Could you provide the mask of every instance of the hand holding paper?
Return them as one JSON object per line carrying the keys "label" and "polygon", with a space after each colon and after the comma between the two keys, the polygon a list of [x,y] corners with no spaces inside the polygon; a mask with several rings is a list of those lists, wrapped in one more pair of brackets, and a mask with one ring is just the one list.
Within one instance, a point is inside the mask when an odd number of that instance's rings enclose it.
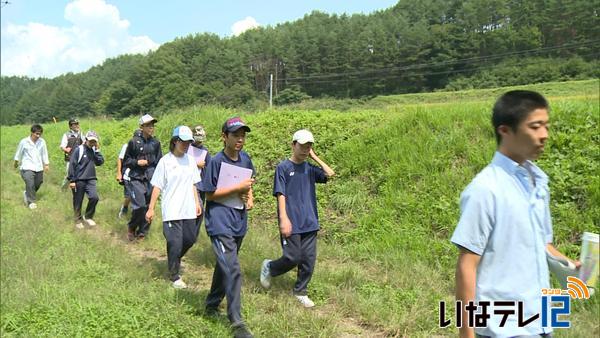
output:
{"label": "hand holding paper", "polygon": [[220,168],[217,186],[217,190],[219,189],[235,187],[236,188],[232,191],[236,193],[231,193],[227,196],[215,200],[216,202],[237,209],[244,209],[245,204],[240,195],[243,193],[248,193],[250,190],[254,181],[251,177],[253,171],[247,168],[240,167],[226,163],[222,163]]}

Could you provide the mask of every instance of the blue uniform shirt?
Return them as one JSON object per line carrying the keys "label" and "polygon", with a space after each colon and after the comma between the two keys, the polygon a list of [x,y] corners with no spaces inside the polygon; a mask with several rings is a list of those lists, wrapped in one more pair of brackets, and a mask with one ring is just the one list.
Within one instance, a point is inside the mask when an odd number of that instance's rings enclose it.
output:
{"label": "blue uniform shirt", "polygon": [[319,230],[315,183],[327,183],[327,177],[323,169],[307,162],[296,164],[289,159],[281,162],[276,168],[274,180],[274,188],[273,195],[283,194],[286,198],[286,212],[292,224],[292,234],[304,233]]}
{"label": "blue uniform shirt", "polygon": [[[214,201],[207,201],[205,219],[206,231],[209,236],[226,235],[240,237],[245,235],[247,231],[247,211],[244,209],[240,210],[226,206]],[[224,152],[220,150],[207,164],[205,168],[205,174],[201,182],[201,191],[206,192],[212,192],[216,191],[221,164],[223,162],[240,167],[251,169],[254,176],[255,170],[249,155],[245,151],[240,151],[237,161],[234,161],[226,156]]]}
{"label": "blue uniform shirt", "polygon": [[[549,206],[548,176],[533,163],[528,161],[520,165],[497,151],[492,162],[478,174],[461,194],[461,217],[451,239],[453,243],[481,256],[477,270],[476,289],[476,301],[496,301],[500,300],[524,302],[524,320],[541,312],[541,288],[549,288],[549,275],[545,251],[546,244],[552,242],[552,227]],[[486,328],[475,328],[476,333],[484,336],[504,337],[524,335],[535,335],[551,332],[552,328],[541,328],[541,318],[522,328],[518,327],[516,314],[510,316],[502,329],[499,324],[502,316],[492,315]]]}

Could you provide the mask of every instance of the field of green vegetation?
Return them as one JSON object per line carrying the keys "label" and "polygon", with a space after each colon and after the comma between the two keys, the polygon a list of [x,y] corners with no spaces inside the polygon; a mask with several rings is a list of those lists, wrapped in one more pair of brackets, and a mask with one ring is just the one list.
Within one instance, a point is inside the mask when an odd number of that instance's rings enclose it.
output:
{"label": "field of green vegetation", "polygon": [[[493,156],[495,142],[490,123],[490,109],[497,96],[506,89],[379,97],[350,110],[286,108],[249,114],[212,107],[200,107],[158,115],[157,134],[166,152],[171,129],[178,124],[202,124],[207,128],[209,149],[214,153],[222,148],[219,139],[220,125],[225,118],[240,113],[252,129],[246,147],[256,167],[255,210],[251,211],[249,231],[240,254],[243,275],[242,310],[249,327],[257,337],[373,337],[394,336],[423,337],[456,335],[455,329],[438,328],[438,301],[453,302],[454,271],[457,249],[448,241],[459,217],[459,193]],[[38,210],[29,211],[22,204],[23,182],[11,163],[18,141],[29,134],[29,126],[1,127],[1,332],[2,337],[20,336],[77,337],[216,337],[230,334],[226,317],[214,319],[205,316],[203,302],[210,285],[215,260],[203,227],[198,242],[185,258],[183,275],[190,288],[182,291],[173,290],[167,278],[165,244],[158,217],[146,242],[133,244],[125,241],[126,221],[116,217],[123,193],[114,178],[117,153],[136,127],[137,119],[114,120],[90,119],[81,121],[82,130],[94,129],[99,133],[106,164],[98,169],[100,200],[94,229],[75,230],[72,220],[71,193],[59,190],[65,167],[58,145],[67,122],[43,125],[51,157],[51,169],[39,193]],[[538,84],[531,87],[549,96],[551,107],[551,136],[545,153],[537,164],[550,175],[555,242],[559,249],[576,259],[582,231],[600,232],[600,134],[599,81]],[[289,156],[291,134],[299,128],[309,128],[316,136],[315,152],[336,170],[337,178],[318,189],[321,224],[318,260],[309,293],[318,305],[309,311],[300,307],[291,295],[294,273],[275,279],[271,290],[263,291],[258,280],[261,260],[280,255],[274,198],[271,194],[274,169],[279,161]],[[588,337],[600,335],[600,303],[597,296],[587,301],[576,301],[570,318],[573,328],[556,332],[557,337]]]}

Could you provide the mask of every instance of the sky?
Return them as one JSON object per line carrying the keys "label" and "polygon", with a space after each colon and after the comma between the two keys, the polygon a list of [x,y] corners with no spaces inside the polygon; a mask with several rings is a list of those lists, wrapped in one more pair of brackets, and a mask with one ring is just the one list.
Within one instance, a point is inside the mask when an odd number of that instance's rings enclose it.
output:
{"label": "sky", "polygon": [[69,72],[81,72],[101,63],[108,58],[123,54],[146,53],[157,48],[163,43],[192,34],[209,32],[224,37],[236,36],[251,28],[276,24],[299,19],[315,10],[331,14],[351,14],[360,13],[367,14],[393,6],[398,0],[234,0],[171,0],[167,1],[145,0],[1,0],[0,58],[0,72],[2,76],[54,77]]}

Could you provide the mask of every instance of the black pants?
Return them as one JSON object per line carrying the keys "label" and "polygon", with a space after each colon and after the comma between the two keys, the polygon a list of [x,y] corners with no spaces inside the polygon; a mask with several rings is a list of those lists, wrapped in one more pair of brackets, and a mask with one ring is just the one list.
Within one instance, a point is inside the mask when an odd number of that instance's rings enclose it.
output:
{"label": "black pants", "polygon": [[146,221],[145,216],[151,196],[152,188],[149,181],[143,180],[131,179],[129,183],[130,184],[131,200],[131,210],[132,208],[131,218],[128,224],[128,229],[136,233],[138,235],[147,235],[151,225]]}
{"label": "black pants", "polygon": [[75,222],[81,221],[82,219],[81,211],[84,197],[86,193],[88,197],[88,202],[85,213],[85,219],[92,219],[95,213],[96,206],[99,200],[96,187],[97,180],[93,179],[89,180],[76,181],[76,187],[72,189],[73,195],[73,200],[74,216]]}
{"label": "black pants", "polygon": [[186,253],[195,243],[197,239],[199,229],[197,219],[188,219],[184,220],[174,220],[163,222],[163,233],[167,243],[168,267],[171,281],[175,281],[180,278],[180,269],[181,259]]}
{"label": "black pants", "polygon": [[238,253],[244,237],[237,237],[220,235],[211,237],[212,246],[216,256],[216,263],[212,281],[212,285],[206,300],[206,309],[216,309],[224,298],[227,297],[227,311],[228,317],[232,325],[238,325],[243,323],[241,315],[241,293],[242,277],[238,257]]}
{"label": "black pants", "polygon": [[43,181],[43,171],[20,170],[21,176],[25,183],[25,188],[26,194],[27,204],[30,204],[36,202],[36,193],[39,189]]}
{"label": "black pants", "polygon": [[270,262],[269,266],[271,276],[277,276],[285,273],[298,266],[297,279],[293,291],[295,295],[307,295],[307,286],[311,279],[314,269],[316,258],[317,231],[306,233],[294,234],[287,238],[280,237],[283,251],[283,255],[278,259]]}

